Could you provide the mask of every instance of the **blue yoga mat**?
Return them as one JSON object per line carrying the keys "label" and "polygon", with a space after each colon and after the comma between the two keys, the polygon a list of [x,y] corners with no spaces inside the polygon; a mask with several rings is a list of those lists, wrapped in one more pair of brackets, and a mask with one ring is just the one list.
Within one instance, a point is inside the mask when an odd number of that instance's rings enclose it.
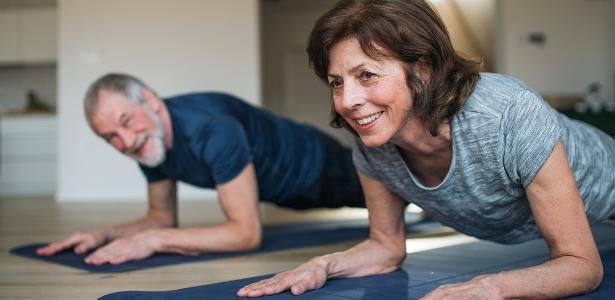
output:
{"label": "blue yoga mat", "polygon": [[[298,298],[288,292],[268,297],[265,299],[332,299],[417,299],[443,284],[466,281],[478,275],[499,272],[538,264],[548,260],[548,248],[542,239],[518,245],[508,246],[483,241],[409,254],[401,269],[388,274],[356,278],[330,280],[320,289],[308,292]],[[273,275],[268,275],[170,291],[149,292],[141,291],[128,291],[109,294],[100,298],[101,300],[176,299],[247,299],[234,296],[237,290],[246,285]],[[615,295],[615,228],[609,225],[599,225],[594,228],[594,234],[600,249],[605,271],[603,282],[597,290],[590,294],[574,297],[569,299],[613,299]]]}
{"label": "blue yoga mat", "polygon": [[[369,228],[366,220],[352,220],[350,221],[322,222],[318,223],[307,223],[288,225],[268,226],[263,229],[262,247],[255,251],[226,253],[211,253],[194,256],[187,256],[176,254],[157,254],[144,260],[129,262],[117,265],[108,264],[96,266],[86,264],[83,259],[92,252],[79,255],[75,254],[72,249],[64,251],[52,256],[38,256],[35,250],[47,243],[39,243],[24,245],[11,249],[10,253],[16,255],[71,267],[95,273],[107,273],[122,272],[185,263],[242,256],[246,255],[328,244],[345,241],[358,240],[368,238]],[[431,221],[408,224],[408,232],[423,232],[435,230],[443,227],[439,223]]]}

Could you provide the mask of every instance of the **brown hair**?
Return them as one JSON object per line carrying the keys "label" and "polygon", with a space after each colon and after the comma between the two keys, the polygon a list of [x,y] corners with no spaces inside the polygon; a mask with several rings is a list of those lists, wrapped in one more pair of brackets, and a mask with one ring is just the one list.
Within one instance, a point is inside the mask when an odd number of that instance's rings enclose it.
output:
{"label": "brown hair", "polygon": [[[424,0],[341,0],[317,21],[309,37],[307,49],[310,63],[317,76],[326,82],[329,65],[329,52],[334,45],[347,38],[356,38],[364,51],[370,58],[393,57],[405,63],[407,85],[412,90],[414,101],[411,116],[420,120],[423,125],[432,135],[436,136],[442,123],[450,120],[466,101],[479,78],[479,63],[463,57],[454,50],[444,24],[436,12]],[[332,117],[331,126],[339,128],[344,127],[356,134],[332,106],[331,113]],[[426,76],[419,76],[419,69],[427,72]]]}

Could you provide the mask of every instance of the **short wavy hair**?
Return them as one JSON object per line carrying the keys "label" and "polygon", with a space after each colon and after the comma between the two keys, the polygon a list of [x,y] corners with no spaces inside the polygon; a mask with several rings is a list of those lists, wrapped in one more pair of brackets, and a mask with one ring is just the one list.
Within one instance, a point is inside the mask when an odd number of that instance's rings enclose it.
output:
{"label": "short wavy hair", "polygon": [[[365,54],[374,59],[385,57],[392,57],[405,63],[406,83],[413,93],[414,104],[409,117],[417,118],[433,136],[437,135],[441,124],[448,122],[461,108],[471,93],[479,77],[480,63],[464,57],[454,50],[444,23],[428,3],[422,0],[342,0],[317,20],[308,40],[307,49],[310,64],[317,76],[327,83],[330,51],[334,45],[348,38],[356,38]],[[345,128],[357,134],[331,106],[331,126],[338,128]],[[427,76],[419,76],[418,69],[428,72]]]}

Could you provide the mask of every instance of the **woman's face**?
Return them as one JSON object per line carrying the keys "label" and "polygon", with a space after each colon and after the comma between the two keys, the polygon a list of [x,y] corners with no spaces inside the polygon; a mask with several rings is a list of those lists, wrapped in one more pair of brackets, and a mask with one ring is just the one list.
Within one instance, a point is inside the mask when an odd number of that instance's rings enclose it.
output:
{"label": "woman's face", "polygon": [[411,91],[407,85],[403,62],[396,59],[386,57],[375,60],[366,55],[355,38],[348,38],[333,46],[330,53],[330,61],[328,77],[328,81],[331,87],[334,108],[358,134],[364,144],[369,147],[376,147],[384,144],[394,137],[406,124],[413,100]]}

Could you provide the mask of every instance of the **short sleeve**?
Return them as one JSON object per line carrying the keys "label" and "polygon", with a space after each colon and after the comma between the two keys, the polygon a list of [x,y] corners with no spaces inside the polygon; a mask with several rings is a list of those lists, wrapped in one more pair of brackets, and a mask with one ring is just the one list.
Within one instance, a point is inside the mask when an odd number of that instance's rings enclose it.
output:
{"label": "short sleeve", "polygon": [[379,176],[375,171],[373,167],[369,164],[367,156],[369,155],[365,145],[363,145],[359,138],[356,138],[356,143],[354,148],[353,146],[352,156],[353,154],[353,162],[356,169],[363,174],[374,179],[380,180]]}
{"label": "short sleeve", "polygon": [[251,152],[247,136],[241,123],[237,120],[225,117],[214,118],[198,133],[199,137],[192,139],[192,147],[195,154],[209,166],[211,170],[213,180],[215,185],[223,184],[235,178],[253,158]]}
{"label": "short sleeve", "polygon": [[169,177],[162,173],[162,171],[157,167],[148,167],[141,164],[138,164],[141,171],[144,175],[145,176],[148,183],[152,183],[166,179],[169,179],[167,178]]}
{"label": "short sleeve", "polygon": [[561,131],[556,112],[539,96],[528,90],[524,90],[508,106],[503,115],[500,129],[503,137],[503,159],[505,171],[513,182],[521,183],[525,189],[529,185],[551,154],[556,144],[561,138]]}

